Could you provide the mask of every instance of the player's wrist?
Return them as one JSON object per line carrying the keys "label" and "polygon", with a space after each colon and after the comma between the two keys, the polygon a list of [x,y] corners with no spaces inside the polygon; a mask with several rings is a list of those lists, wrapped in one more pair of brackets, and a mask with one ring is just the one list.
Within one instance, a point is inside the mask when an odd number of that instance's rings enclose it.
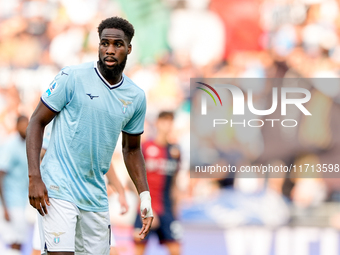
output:
{"label": "player's wrist", "polygon": [[141,200],[140,209],[142,215],[145,208],[147,211],[147,212],[144,218],[149,217],[153,217],[153,214],[151,206],[151,199],[150,192],[148,191],[144,191],[139,194]]}
{"label": "player's wrist", "polygon": [[125,197],[125,192],[124,188],[120,189],[116,189],[119,196],[124,197]]}
{"label": "player's wrist", "polygon": [[37,173],[29,173],[29,175],[28,175],[30,182],[32,180],[36,181],[37,180],[42,180],[40,172],[35,172]]}
{"label": "player's wrist", "polygon": [[139,194],[141,200],[146,199],[152,200],[151,199],[150,192],[148,191],[144,191]]}

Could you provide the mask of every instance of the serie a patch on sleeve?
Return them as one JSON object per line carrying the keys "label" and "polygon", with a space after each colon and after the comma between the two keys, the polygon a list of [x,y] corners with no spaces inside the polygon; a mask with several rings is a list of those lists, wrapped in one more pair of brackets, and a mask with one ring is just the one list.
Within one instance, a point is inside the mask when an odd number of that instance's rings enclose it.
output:
{"label": "serie a patch on sleeve", "polygon": [[47,96],[50,96],[56,89],[58,86],[58,84],[54,79],[49,86],[49,87],[46,92]]}

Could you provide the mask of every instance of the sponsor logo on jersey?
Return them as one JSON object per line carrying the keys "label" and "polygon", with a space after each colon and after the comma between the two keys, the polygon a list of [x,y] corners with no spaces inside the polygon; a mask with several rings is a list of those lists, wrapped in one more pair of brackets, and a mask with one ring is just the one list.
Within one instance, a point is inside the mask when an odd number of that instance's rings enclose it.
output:
{"label": "sponsor logo on jersey", "polygon": [[55,90],[58,86],[58,84],[54,79],[49,86],[48,90],[46,92],[48,97],[49,96],[55,91]]}
{"label": "sponsor logo on jersey", "polygon": [[93,98],[98,98],[99,96],[92,95],[90,94],[85,94],[88,95],[91,100],[93,100]]}

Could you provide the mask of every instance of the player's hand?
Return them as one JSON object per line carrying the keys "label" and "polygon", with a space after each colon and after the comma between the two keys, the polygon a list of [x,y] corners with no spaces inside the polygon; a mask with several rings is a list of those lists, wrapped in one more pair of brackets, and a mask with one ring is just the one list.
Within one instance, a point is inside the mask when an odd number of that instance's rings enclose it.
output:
{"label": "player's hand", "polygon": [[143,225],[141,231],[140,230],[139,235],[142,241],[145,237],[146,237],[150,230],[152,224],[153,218],[153,216],[146,217],[147,213],[147,209],[145,207],[141,214],[142,218],[142,223]]}
{"label": "player's hand", "polygon": [[45,185],[40,177],[30,177],[29,182],[29,200],[31,205],[38,210],[39,213],[43,216],[48,213],[47,210],[47,205],[50,206],[50,204],[47,190]]}
{"label": "player's hand", "polygon": [[125,193],[121,194],[119,194],[119,201],[121,208],[121,212],[120,214],[122,215],[128,212],[129,208],[129,206],[126,200]]}
{"label": "player's hand", "polygon": [[140,194],[141,204],[140,206],[142,221],[143,226],[139,234],[141,239],[143,240],[146,236],[150,230],[153,219],[153,212],[151,206],[151,198],[150,193],[149,191],[145,191],[141,193]]}
{"label": "player's hand", "polygon": [[152,223],[151,230],[154,230],[160,227],[160,220],[157,214],[155,213],[153,213],[153,219]]}
{"label": "player's hand", "polygon": [[9,213],[7,209],[5,209],[4,212],[4,217],[7,222],[11,221],[10,220],[10,218]]}

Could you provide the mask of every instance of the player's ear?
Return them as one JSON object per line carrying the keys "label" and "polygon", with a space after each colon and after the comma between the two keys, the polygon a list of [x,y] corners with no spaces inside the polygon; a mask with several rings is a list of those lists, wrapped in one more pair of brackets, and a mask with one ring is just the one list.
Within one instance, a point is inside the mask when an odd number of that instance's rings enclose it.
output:
{"label": "player's ear", "polygon": [[128,54],[130,54],[132,50],[132,45],[130,43],[128,46]]}

